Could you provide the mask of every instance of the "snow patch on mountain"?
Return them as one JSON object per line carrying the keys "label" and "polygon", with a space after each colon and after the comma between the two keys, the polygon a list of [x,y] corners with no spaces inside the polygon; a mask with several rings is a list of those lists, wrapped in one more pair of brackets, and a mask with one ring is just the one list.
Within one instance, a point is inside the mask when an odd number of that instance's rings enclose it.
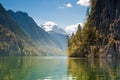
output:
{"label": "snow patch on mountain", "polygon": [[66,34],[66,33],[62,28],[58,27],[58,23],[57,25],[56,23],[51,21],[49,21],[45,22],[45,23],[41,25],[41,29],[42,27],[46,32],[51,33],[49,32],[53,32],[61,34]]}

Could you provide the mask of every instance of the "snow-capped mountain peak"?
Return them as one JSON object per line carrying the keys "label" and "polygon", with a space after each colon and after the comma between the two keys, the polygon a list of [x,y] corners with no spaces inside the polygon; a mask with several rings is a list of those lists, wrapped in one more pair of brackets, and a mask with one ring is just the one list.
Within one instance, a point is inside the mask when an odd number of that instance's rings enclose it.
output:
{"label": "snow-capped mountain peak", "polygon": [[53,30],[54,27],[58,25],[57,24],[53,22],[49,21],[47,23],[46,21],[43,25],[42,23],[42,28],[46,31],[48,32]]}
{"label": "snow-capped mountain peak", "polygon": [[62,28],[58,27],[58,25],[56,23],[50,21],[46,22],[40,26],[47,32],[53,32],[61,34],[66,34],[66,33]]}

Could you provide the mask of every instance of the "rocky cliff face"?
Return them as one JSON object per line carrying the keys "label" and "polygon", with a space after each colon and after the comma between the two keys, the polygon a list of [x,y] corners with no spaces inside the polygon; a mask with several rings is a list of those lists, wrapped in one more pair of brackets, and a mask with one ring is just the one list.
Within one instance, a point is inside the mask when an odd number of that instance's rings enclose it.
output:
{"label": "rocky cliff face", "polygon": [[100,56],[102,57],[119,56],[120,52],[120,26],[120,1],[118,0],[91,0],[91,10],[90,17],[89,15],[88,21],[90,21],[90,26],[93,26],[97,28],[97,29],[104,38],[101,42],[99,42],[97,41],[98,44],[101,51],[101,55]]}
{"label": "rocky cliff face", "polygon": [[[99,31],[104,34],[108,34],[112,32],[113,34],[113,31],[118,34],[119,34],[118,31],[119,33],[120,29],[118,26],[119,26],[118,23],[119,25],[120,15],[120,4],[119,6],[120,2],[119,0],[91,0],[91,11],[90,15],[88,19],[89,20],[91,21],[91,26],[96,26]],[[117,34],[117,38],[119,37]],[[116,29],[117,27],[117,31]]]}
{"label": "rocky cliff face", "polygon": [[[89,14],[85,25],[82,31],[82,41],[80,41],[79,47],[74,49],[74,53],[73,51],[72,55],[76,53],[78,57],[80,53],[83,56],[87,56],[87,57],[91,56],[98,57],[120,57],[120,4],[120,0],[90,0],[91,3],[90,8],[91,6],[91,10]],[[74,36],[72,38],[76,37],[78,36]],[[72,45],[74,43],[73,41]],[[70,41],[71,43],[71,40]]]}

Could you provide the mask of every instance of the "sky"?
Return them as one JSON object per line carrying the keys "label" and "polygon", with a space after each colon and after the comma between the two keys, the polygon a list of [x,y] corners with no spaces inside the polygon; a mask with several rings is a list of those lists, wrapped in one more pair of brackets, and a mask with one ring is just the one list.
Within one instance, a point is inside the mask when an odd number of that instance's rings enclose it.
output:
{"label": "sky", "polygon": [[82,26],[84,21],[85,23],[86,17],[86,12],[87,8],[89,5],[89,0],[0,0],[0,2],[4,7],[7,10],[11,9],[12,10],[16,12],[16,11],[20,11],[27,12],[29,15],[30,16],[36,21],[38,25],[44,24],[46,22],[53,22],[59,26],[64,29],[68,32],[72,32],[78,27],[76,27],[79,22]]}

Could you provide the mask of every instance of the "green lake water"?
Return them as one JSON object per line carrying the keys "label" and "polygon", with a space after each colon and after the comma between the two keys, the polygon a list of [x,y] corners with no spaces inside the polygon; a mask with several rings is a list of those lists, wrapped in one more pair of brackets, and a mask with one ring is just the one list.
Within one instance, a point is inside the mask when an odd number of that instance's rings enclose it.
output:
{"label": "green lake water", "polygon": [[0,57],[0,80],[120,80],[120,60],[106,59],[82,59],[76,58],[78,59],[73,58],[59,57]]}

